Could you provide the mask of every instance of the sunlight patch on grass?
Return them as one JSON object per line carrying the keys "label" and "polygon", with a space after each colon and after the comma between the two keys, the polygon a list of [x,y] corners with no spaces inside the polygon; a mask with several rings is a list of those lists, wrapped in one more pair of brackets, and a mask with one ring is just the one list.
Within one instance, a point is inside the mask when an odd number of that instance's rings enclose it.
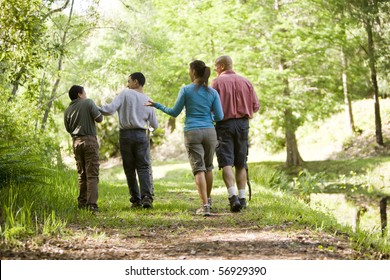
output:
{"label": "sunlight patch on grass", "polygon": [[371,183],[371,184],[375,186],[382,191],[388,193],[390,196],[390,161],[386,162],[380,163],[378,165],[373,168],[373,170],[369,172],[368,176],[370,177]]}
{"label": "sunlight patch on grass", "polygon": [[154,166],[152,167],[153,171],[153,178],[156,179],[160,179],[165,177],[166,176],[168,172],[174,172],[179,169],[184,170],[186,170],[186,172],[191,172],[191,171],[189,163],[179,163],[175,164],[158,166]]}
{"label": "sunlight patch on grass", "polygon": [[[381,233],[381,226],[380,228],[381,223],[380,219],[380,215],[378,215],[379,210],[378,207],[368,207],[367,212],[364,213],[361,218],[360,228],[367,231],[372,233],[379,234]],[[387,210],[388,214],[387,213],[388,217],[390,213],[390,210]]]}
{"label": "sunlight patch on grass", "polygon": [[344,225],[351,226],[354,230],[356,227],[356,220],[355,222],[357,208],[346,200],[345,194],[310,194],[310,206],[314,209],[328,213],[336,218],[338,222]]}
{"label": "sunlight patch on grass", "polygon": [[221,196],[221,195],[224,196],[228,197],[228,195],[227,188],[224,186],[220,186],[216,187],[213,187],[211,195],[212,196],[216,195]]}

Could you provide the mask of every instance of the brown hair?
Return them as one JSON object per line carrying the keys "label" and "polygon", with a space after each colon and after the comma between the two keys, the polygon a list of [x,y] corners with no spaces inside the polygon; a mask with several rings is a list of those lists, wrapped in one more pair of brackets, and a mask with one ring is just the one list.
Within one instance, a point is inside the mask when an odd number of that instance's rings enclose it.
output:
{"label": "brown hair", "polygon": [[208,82],[211,72],[210,67],[207,67],[205,63],[203,61],[199,60],[194,60],[194,61],[190,63],[190,68],[194,70],[196,78],[200,81],[199,86],[205,86],[208,90]]}

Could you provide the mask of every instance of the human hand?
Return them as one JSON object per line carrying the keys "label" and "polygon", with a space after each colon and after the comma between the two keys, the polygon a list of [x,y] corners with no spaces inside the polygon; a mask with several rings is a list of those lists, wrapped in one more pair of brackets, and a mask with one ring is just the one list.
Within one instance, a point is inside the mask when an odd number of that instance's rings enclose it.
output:
{"label": "human hand", "polygon": [[154,107],[155,104],[156,103],[151,100],[148,100],[145,104],[144,102],[144,106],[150,106]]}

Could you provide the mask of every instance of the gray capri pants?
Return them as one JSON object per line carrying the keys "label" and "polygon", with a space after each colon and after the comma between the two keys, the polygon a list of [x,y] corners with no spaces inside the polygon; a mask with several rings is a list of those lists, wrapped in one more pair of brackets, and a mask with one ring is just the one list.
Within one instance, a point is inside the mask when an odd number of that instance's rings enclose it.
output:
{"label": "gray capri pants", "polygon": [[184,131],[185,145],[192,171],[195,176],[198,172],[206,172],[211,170],[214,168],[213,164],[213,160],[217,143],[218,143],[215,128],[204,128],[200,129],[196,129],[187,131]]}

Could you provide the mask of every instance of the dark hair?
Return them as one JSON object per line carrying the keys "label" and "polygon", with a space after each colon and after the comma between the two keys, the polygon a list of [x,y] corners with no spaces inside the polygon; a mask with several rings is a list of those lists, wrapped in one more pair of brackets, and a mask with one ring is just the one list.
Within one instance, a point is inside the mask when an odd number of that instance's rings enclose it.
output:
{"label": "dark hair", "polygon": [[195,71],[195,75],[200,81],[200,86],[205,86],[207,89],[208,87],[208,81],[210,76],[211,70],[210,72],[210,67],[207,67],[205,63],[203,61],[199,60],[196,60],[190,63],[190,68],[194,70]]}
{"label": "dark hair", "polygon": [[144,86],[144,85],[146,81],[145,76],[140,72],[135,72],[131,74],[130,77],[133,80],[137,80],[140,85],[143,86]]}
{"label": "dark hair", "polygon": [[78,94],[84,92],[84,88],[81,86],[77,85],[73,85],[70,89],[69,92],[69,96],[71,100],[74,100],[78,98]]}

